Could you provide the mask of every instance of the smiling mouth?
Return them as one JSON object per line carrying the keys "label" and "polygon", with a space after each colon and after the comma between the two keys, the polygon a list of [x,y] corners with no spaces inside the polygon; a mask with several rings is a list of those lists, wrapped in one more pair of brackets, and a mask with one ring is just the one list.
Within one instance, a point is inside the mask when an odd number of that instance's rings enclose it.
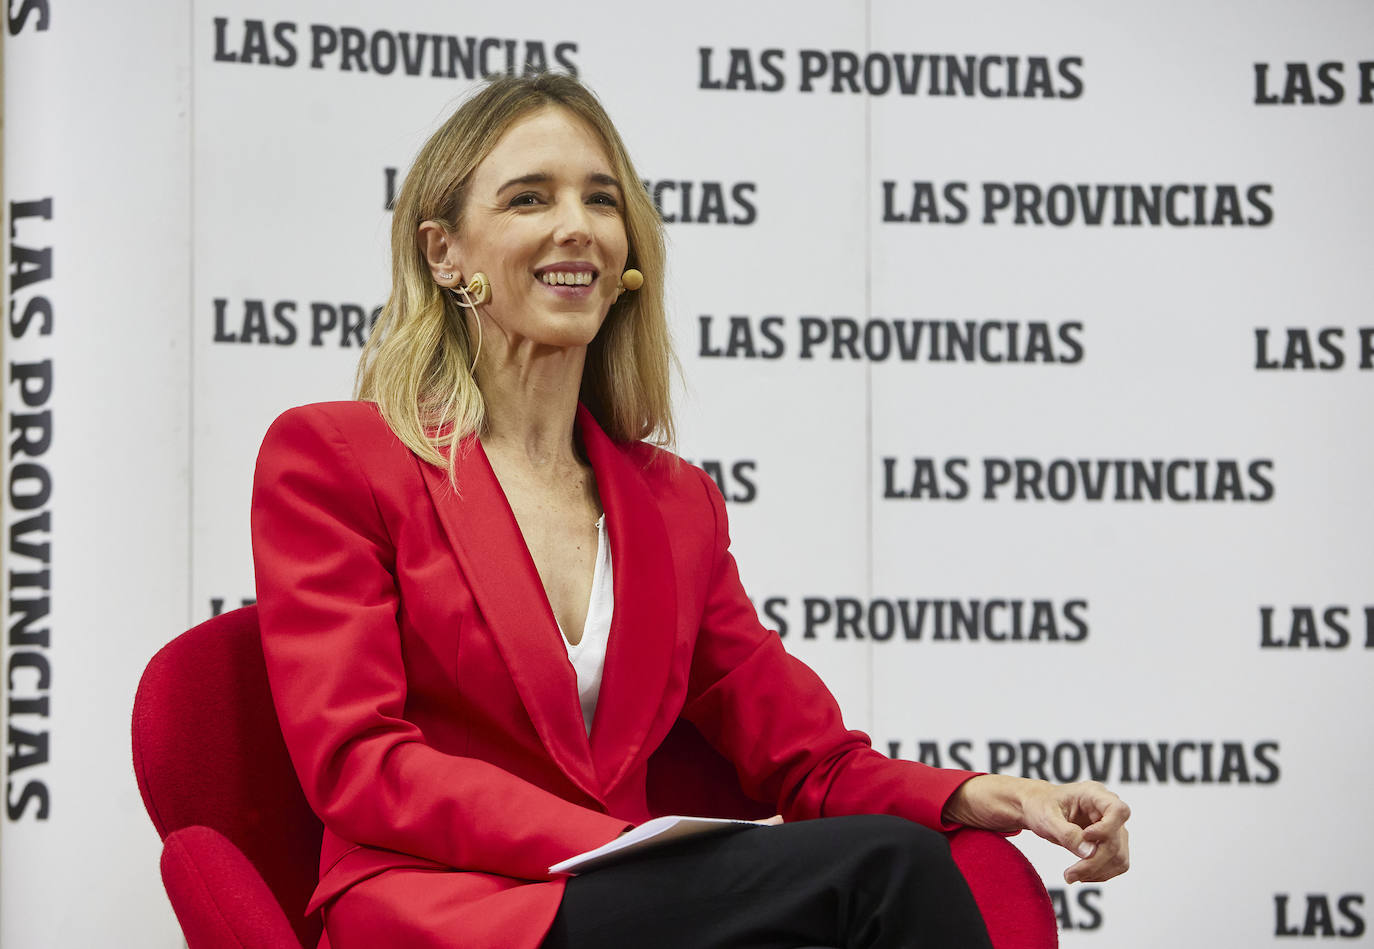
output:
{"label": "smiling mouth", "polygon": [[547,286],[589,286],[595,279],[597,275],[590,271],[563,271],[551,270],[537,275],[538,279]]}

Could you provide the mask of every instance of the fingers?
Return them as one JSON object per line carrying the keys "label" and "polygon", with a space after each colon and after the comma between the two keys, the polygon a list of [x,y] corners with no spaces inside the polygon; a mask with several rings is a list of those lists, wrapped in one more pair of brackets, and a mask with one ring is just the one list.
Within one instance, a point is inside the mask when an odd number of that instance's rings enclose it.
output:
{"label": "fingers", "polygon": [[1112,795],[1113,799],[1102,812],[1101,817],[1093,823],[1084,828],[1084,834],[1090,839],[1100,839],[1110,836],[1123,826],[1130,816],[1130,807],[1124,802]]}
{"label": "fingers", "polygon": [[1095,845],[1090,856],[1075,863],[1064,872],[1065,883],[1086,882],[1101,882],[1126,872],[1129,867],[1128,831],[1120,826],[1112,836],[1104,838]]}
{"label": "fingers", "polygon": [[1041,836],[1060,844],[1081,858],[1064,872],[1065,882],[1099,882],[1121,874],[1129,868],[1128,836],[1124,825],[1130,815],[1130,808],[1107,788],[1095,782],[1082,782],[1075,784],[1053,787],[1050,793],[1043,829],[1036,829]]}
{"label": "fingers", "polygon": [[1085,861],[1094,855],[1098,842],[1086,839],[1084,830],[1058,813],[1050,814],[1048,825],[1045,830],[1039,831],[1040,835],[1074,853]]}
{"label": "fingers", "polygon": [[1130,807],[1112,792],[1097,783],[1089,782],[1080,786],[1070,786],[1071,793],[1078,798],[1077,818],[1086,825],[1078,836],[1080,844],[1076,851],[1082,858],[1065,872],[1065,882],[1100,882],[1125,872],[1129,867],[1128,833],[1124,825],[1130,816]]}

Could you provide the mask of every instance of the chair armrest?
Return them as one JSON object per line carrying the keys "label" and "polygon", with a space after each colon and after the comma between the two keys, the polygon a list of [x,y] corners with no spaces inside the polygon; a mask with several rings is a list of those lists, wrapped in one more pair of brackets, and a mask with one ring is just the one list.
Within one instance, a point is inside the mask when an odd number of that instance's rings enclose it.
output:
{"label": "chair armrest", "polygon": [[190,949],[241,949],[255,946],[264,949],[303,949],[280,906],[254,866],[235,845],[219,833],[202,825],[180,828],[165,838],[161,861],[163,882]]}
{"label": "chair armrest", "polygon": [[949,835],[952,856],[964,875],[984,919],[995,949],[1053,949],[1058,946],[1057,922],[1049,896],[1040,877],[1019,849],[1001,834],[965,827]]}

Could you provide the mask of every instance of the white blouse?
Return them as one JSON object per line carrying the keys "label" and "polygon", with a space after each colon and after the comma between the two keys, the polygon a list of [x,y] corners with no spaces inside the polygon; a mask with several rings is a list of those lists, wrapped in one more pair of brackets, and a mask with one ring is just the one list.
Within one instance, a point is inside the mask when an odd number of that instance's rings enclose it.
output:
{"label": "white blouse", "polygon": [[582,637],[575,646],[564,637],[569,659],[575,670],[580,702],[586,730],[590,734],[601,682],[614,604],[611,552],[606,533],[604,513],[597,521],[598,546],[589,602]]}

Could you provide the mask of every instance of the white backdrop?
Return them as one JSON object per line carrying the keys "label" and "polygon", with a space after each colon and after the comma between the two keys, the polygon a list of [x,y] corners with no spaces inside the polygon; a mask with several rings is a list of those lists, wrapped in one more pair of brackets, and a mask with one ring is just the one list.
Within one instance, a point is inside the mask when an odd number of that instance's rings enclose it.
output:
{"label": "white backdrop", "polygon": [[128,761],[127,713],[142,664],[180,630],[254,595],[246,513],[255,448],[273,417],[291,404],[347,397],[366,319],[387,296],[387,199],[422,141],[481,76],[533,62],[575,72],[604,98],[669,224],[668,300],[684,369],[679,452],[719,473],[743,575],[764,620],[835,689],[850,721],[893,755],[1062,780],[1100,776],[1133,804],[1134,870],[1105,886],[1062,886],[1067,856],[1025,835],[1016,839],[1052,887],[1065,946],[1254,946],[1306,938],[1369,941],[1374,628],[1371,383],[1374,378],[1374,186],[1374,8],[1360,1],[1156,3],[1148,11],[1083,4],[698,4],[669,10],[615,2],[576,14],[544,0],[520,8],[418,1],[392,11],[357,2],[87,4],[11,0],[5,53],[6,331],[7,816],[0,834],[0,941],[6,946],[179,945],[157,876],[157,837],[143,814]]}

